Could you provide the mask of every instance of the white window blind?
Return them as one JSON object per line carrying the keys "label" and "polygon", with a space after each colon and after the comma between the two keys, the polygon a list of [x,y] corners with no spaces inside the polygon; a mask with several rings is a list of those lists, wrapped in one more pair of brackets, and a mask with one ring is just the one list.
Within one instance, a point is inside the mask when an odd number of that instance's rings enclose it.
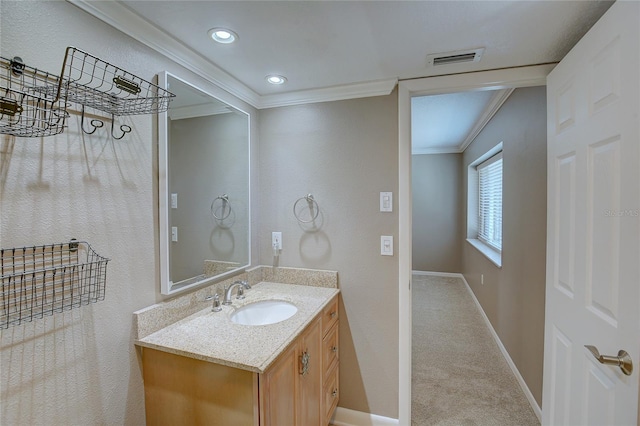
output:
{"label": "white window blind", "polygon": [[478,239],[500,252],[502,249],[502,188],[503,176],[502,167],[503,163],[502,158],[502,151],[477,166],[479,195],[478,202]]}

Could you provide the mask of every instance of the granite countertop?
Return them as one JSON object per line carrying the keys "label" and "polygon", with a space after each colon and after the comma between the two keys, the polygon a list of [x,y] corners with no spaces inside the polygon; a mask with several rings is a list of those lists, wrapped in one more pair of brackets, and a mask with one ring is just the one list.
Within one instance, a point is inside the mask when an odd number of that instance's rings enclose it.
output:
{"label": "granite countertop", "polygon": [[[244,293],[246,297],[243,301],[233,298],[233,305],[228,306],[222,305],[223,311],[213,313],[210,306],[136,341],[136,345],[162,351],[259,373],[263,373],[280,354],[305,328],[339,291],[338,289],[300,285],[265,282],[260,282]],[[291,318],[275,324],[256,326],[239,325],[232,322],[229,317],[235,310],[245,305],[262,300],[281,300],[293,303],[299,309]]]}

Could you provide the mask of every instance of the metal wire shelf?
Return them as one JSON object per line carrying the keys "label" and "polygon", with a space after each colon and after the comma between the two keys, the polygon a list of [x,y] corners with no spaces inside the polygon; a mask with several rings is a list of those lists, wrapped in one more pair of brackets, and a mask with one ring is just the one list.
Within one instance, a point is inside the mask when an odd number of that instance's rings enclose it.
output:
{"label": "metal wire shelf", "polygon": [[108,259],[97,254],[87,242],[73,241],[65,243],[18,248],[0,249],[0,330],[39,318],[104,300],[106,287],[106,268]]}
{"label": "metal wire shelf", "polygon": [[86,52],[70,46],[66,50],[60,77],[24,65],[20,58],[9,59],[1,58],[0,94],[0,133],[26,137],[50,136],[64,132],[66,118],[70,117],[67,111],[68,104],[78,104],[82,106],[82,130],[88,134],[93,134],[96,129],[103,127],[105,121],[98,119],[91,120],[88,132],[84,127],[85,107],[89,107],[111,115],[111,134],[116,139],[120,139],[132,129],[126,125],[121,125],[122,136],[117,137],[114,133],[114,116],[123,116],[160,113],[166,111],[175,95],[158,86]]}
{"label": "metal wire shelf", "polygon": [[123,69],[104,61],[97,57],[74,47],[67,47],[61,73],[62,78],[59,85],[57,97],[65,97],[69,102],[73,102],[118,116],[161,113],[168,109],[170,101],[175,95]]}
{"label": "metal wire shelf", "polygon": [[[47,93],[60,85],[58,76],[24,65],[20,58],[8,59],[0,56],[0,133],[24,137],[36,137],[56,135],[64,131],[66,120],[69,116],[66,110],[66,101],[55,94]],[[50,88],[45,91],[41,88]]]}

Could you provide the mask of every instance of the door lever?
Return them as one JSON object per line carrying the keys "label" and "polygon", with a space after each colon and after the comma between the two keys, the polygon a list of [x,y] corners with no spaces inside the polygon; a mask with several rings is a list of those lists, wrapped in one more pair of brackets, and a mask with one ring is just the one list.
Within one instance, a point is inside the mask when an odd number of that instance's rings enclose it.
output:
{"label": "door lever", "polygon": [[600,363],[606,365],[614,365],[619,366],[623,373],[628,376],[631,375],[633,370],[632,359],[627,352],[623,350],[619,350],[618,356],[601,355],[596,347],[589,345],[584,345]]}

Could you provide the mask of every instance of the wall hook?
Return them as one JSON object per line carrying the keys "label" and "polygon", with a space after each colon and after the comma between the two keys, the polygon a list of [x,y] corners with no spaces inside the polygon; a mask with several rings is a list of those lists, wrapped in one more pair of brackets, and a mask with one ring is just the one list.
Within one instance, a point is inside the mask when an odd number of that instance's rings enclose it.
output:
{"label": "wall hook", "polygon": [[117,137],[115,135],[114,131],[114,127],[115,119],[114,114],[112,114],[111,129],[111,135],[113,139],[118,140],[122,139],[126,134],[131,132],[133,129],[129,126],[125,124],[119,126],[121,132],[122,132],[121,136]]}
{"label": "wall hook", "polygon": [[84,124],[85,120],[85,107],[86,106],[82,105],[81,114],[81,128],[83,132],[90,135],[94,133],[97,129],[103,127],[105,123],[101,120],[97,119],[91,119],[90,123],[89,123],[92,128],[94,128],[90,131],[86,131]]}

